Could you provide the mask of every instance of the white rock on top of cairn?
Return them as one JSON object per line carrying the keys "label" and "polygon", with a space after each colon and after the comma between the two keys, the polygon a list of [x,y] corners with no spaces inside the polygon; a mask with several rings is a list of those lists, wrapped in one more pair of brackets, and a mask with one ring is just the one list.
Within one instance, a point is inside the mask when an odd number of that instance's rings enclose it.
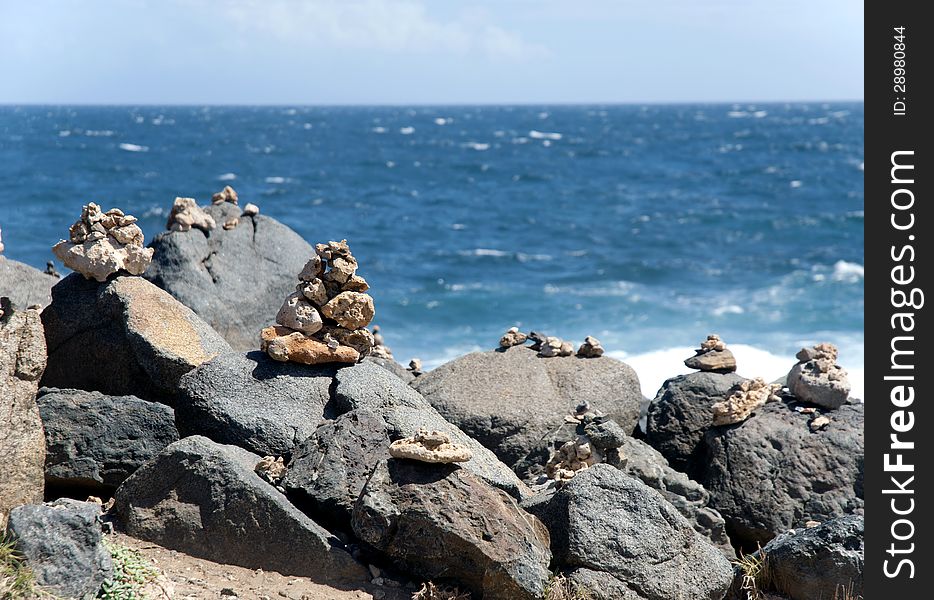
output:
{"label": "white rock on top of cairn", "polygon": [[265,328],[261,333],[262,349],[275,360],[296,362],[304,364],[345,363],[356,363],[369,353],[374,345],[374,337],[366,328],[375,314],[373,299],[367,294],[356,290],[369,288],[364,279],[356,274],[357,264],[345,240],[316,245],[316,255],[309,260],[298,275],[297,290],[286,298],[276,317],[276,325]]}
{"label": "white rock on top of cairn", "polygon": [[836,363],[838,351],[834,344],[822,343],[809,348],[802,348],[796,355],[799,361],[790,371],[787,378],[787,387],[797,399],[830,409],[837,409],[847,401],[851,389],[846,370]]}
{"label": "white rock on top of cairn", "polygon": [[193,198],[189,198],[177,197],[174,202],[166,226],[169,231],[188,231],[195,227],[205,232],[211,231],[216,228],[216,223],[213,217],[201,208]]}
{"label": "white rock on top of cairn", "polygon": [[69,229],[69,240],[62,240],[52,248],[54,254],[69,268],[80,273],[88,279],[94,279],[100,282],[106,281],[109,276],[122,270],[134,275],[141,275],[150,264],[154,249],[143,247],[144,241],[143,232],[136,223],[136,217],[124,214],[120,209],[113,208],[104,213],[96,203],[90,203],[83,207],[81,216]]}

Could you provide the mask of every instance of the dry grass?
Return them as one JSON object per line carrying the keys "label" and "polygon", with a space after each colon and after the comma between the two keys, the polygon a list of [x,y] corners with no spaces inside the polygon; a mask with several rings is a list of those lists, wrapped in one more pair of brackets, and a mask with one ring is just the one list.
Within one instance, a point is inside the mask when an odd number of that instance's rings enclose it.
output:
{"label": "dry grass", "polygon": [[34,575],[24,563],[23,558],[16,550],[12,540],[0,537],[0,600],[29,600],[50,599],[54,597],[40,590],[35,582]]}
{"label": "dry grass", "polygon": [[429,581],[422,584],[422,588],[413,594],[412,600],[471,600],[470,593],[460,591],[458,587],[443,585],[439,585]]}
{"label": "dry grass", "polygon": [[574,583],[563,574],[559,573],[553,576],[546,586],[545,595],[545,600],[591,600],[592,596],[588,590]]}
{"label": "dry grass", "polygon": [[863,600],[863,595],[856,592],[852,583],[848,586],[839,586],[835,592],[833,600]]}
{"label": "dry grass", "polygon": [[761,551],[757,553],[741,555],[734,563],[743,574],[739,589],[742,600],[761,600],[763,592],[771,585],[771,578],[765,556]]}

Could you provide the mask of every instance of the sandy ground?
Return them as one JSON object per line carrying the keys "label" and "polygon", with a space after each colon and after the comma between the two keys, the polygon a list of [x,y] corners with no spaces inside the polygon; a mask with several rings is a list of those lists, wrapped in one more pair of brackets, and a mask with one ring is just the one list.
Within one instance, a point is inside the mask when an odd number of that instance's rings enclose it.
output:
{"label": "sandy ground", "polygon": [[142,555],[166,576],[160,583],[174,600],[215,599],[231,600],[235,598],[254,600],[411,600],[412,589],[403,589],[399,583],[382,577],[376,582],[361,582],[360,589],[352,590],[342,590],[315,583],[306,578],[285,575],[218,563],[194,557],[119,533],[107,536],[125,546],[139,550]]}

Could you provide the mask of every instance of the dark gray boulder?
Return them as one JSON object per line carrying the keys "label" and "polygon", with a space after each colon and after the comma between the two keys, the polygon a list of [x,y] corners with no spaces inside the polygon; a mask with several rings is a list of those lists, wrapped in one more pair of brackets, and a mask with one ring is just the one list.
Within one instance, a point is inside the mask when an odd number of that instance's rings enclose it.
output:
{"label": "dark gray boulder", "polygon": [[369,362],[381,366],[397,376],[406,383],[410,383],[415,379],[415,375],[409,370],[399,363],[392,359],[373,356],[367,356],[363,362]]}
{"label": "dark gray boulder", "polygon": [[706,372],[698,372],[671,378],[665,382],[648,408],[646,424],[646,441],[664,455],[674,469],[689,472],[705,432],[713,426],[713,404],[728,397],[733,387],[745,379],[734,373],[722,374]]}
{"label": "dark gray boulder", "polygon": [[217,444],[204,437],[192,436],[171,445],[126,480],[116,491],[114,509],[129,535],[220,563],[277,571],[283,574],[308,577],[317,582],[335,585],[356,584],[366,580],[366,570],[353,559],[340,540],[291,505],[283,494],[255,473],[254,469],[260,457],[238,447]]}
{"label": "dark gray boulder", "polygon": [[108,494],[144,463],[152,458],[170,444],[178,440],[172,408],[162,404],[146,401],[133,396],[110,396],[82,390],[43,388],[37,400],[45,432],[47,451],[45,465],[46,486],[53,488],[78,488],[89,493]]}
{"label": "dark gray boulder", "polygon": [[176,399],[176,423],[181,436],[203,435],[219,443],[236,445],[257,454],[278,456],[289,453],[295,445],[312,435],[324,419],[326,406],[330,400],[330,390],[336,368],[328,366],[315,367],[275,361],[262,352],[255,351],[245,354],[229,352],[208,361],[181,378]]}
{"label": "dark gray boulder", "polygon": [[47,274],[26,264],[12,260],[0,255],[0,295],[9,297],[16,308],[23,309],[35,305],[43,307],[50,303],[51,295],[50,289],[58,282],[58,278]]}
{"label": "dark gray boulder", "polygon": [[832,420],[827,427],[812,432],[808,422],[815,416],[795,411],[796,402],[786,400],[764,404],[750,419],[738,424],[712,428],[706,433],[697,462],[697,478],[711,494],[711,505],[724,516],[731,539],[753,550],[787,529],[802,527],[808,520],[821,521],[861,512],[863,507],[864,408],[862,403],[847,404],[827,414]]}
{"label": "dark gray boulder", "polygon": [[90,599],[95,597],[104,581],[111,577],[113,568],[110,554],[102,542],[100,519],[100,505],[67,499],[61,499],[46,505],[25,505],[13,509],[10,514],[8,530],[15,542],[16,548],[23,556],[26,564],[34,574],[36,583],[57,596],[72,599]]}
{"label": "dark gray boulder", "polygon": [[[258,347],[260,329],[273,324],[284,297],[295,291],[297,275],[314,252],[313,248],[291,229],[272,218],[263,215],[241,216],[241,208],[230,202],[203,207],[217,222],[217,227],[208,233],[195,229],[185,232],[165,232],[156,236],[149,245],[155,250],[152,262],[144,276],[194,311],[224,337],[234,349],[244,351]],[[232,218],[239,218],[239,225],[227,231],[221,226]]]}
{"label": "dark gray boulder", "polygon": [[181,376],[216,355],[230,350],[229,345],[191,310],[141,277],[118,276],[102,283],[87,279],[74,272],[52,288],[52,302],[42,312],[48,351],[48,363],[42,382],[42,386],[97,391],[110,395],[134,395],[145,399],[170,403]]}
{"label": "dark gray boulder", "polygon": [[565,417],[575,412],[578,405],[584,403],[614,419],[628,431],[632,431],[638,422],[641,394],[637,375],[628,365],[608,357],[591,358],[565,357],[541,358],[530,347],[516,346],[509,349],[472,353],[445,364],[415,379],[412,384],[438,411],[442,416],[495,453],[507,465],[514,466],[531,454],[539,454],[553,444],[550,433],[564,422]]}
{"label": "dark gray boulder", "polygon": [[580,472],[553,495],[525,504],[532,513],[540,517],[550,531],[555,564],[567,573],[572,582],[586,588],[591,597],[598,599],[671,600],[720,600],[729,588],[734,575],[730,563],[710,541],[700,535],[682,515],[656,492],[638,480],[609,465],[599,464]]}
{"label": "dark gray boulder", "polygon": [[863,517],[855,515],[830,520],[811,528],[800,529],[779,535],[762,548],[771,588],[793,600],[811,600],[823,598],[861,598],[863,593],[864,549],[864,532]]}
{"label": "dark gray boulder", "polygon": [[512,600],[529,600],[541,598],[550,574],[548,568],[551,557],[547,531],[537,519],[526,513],[504,492],[490,486],[466,470],[455,465],[428,464],[415,461],[391,459],[379,462],[366,484],[354,508],[352,523],[354,533],[364,542],[383,553],[407,570],[427,579],[452,579],[486,598],[508,598]]}

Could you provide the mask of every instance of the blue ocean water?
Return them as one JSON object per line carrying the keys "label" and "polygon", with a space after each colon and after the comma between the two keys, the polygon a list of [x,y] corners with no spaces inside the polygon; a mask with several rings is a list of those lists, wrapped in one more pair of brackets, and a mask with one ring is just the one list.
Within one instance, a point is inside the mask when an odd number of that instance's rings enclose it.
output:
{"label": "blue ocean water", "polygon": [[579,341],[587,334],[600,338],[610,353],[632,361],[650,394],[663,377],[682,371],[686,350],[713,331],[740,349],[740,372],[749,376],[787,370],[801,344],[828,340],[841,346],[841,362],[861,379],[863,340],[863,104],[822,104],[629,106],[337,107],[0,107],[0,226],[8,257],[42,267],[52,256],[50,251],[89,200],[137,214],[148,239],[162,229],[175,196],[192,196],[204,203],[226,183],[235,186],[243,203],[250,201],[312,242],[347,238],[371,287],[384,336],[401,362],[418,355],[430,366],[473,349],[492,347],[511,324]]}

